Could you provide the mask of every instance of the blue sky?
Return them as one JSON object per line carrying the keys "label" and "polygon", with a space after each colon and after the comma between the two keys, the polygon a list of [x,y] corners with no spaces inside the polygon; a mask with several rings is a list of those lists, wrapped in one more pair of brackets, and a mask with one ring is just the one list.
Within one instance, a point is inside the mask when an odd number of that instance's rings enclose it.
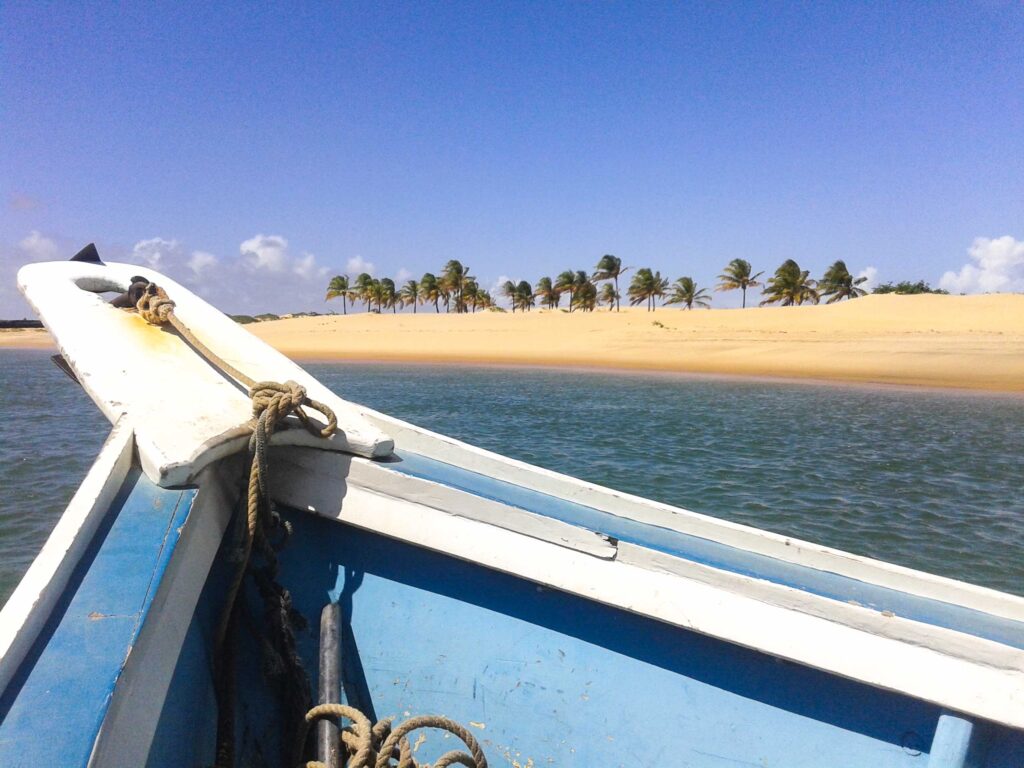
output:
{"label": "blue sky", "polygon": [[[502,276],[531,280],[569,268],[591,268],[603,252],[707,285],[736,256],[770,272],[788,257],[817,274],[839,257],[855,272],[873,267],[877,280],[924,279],[962,290],[1024,290],[1024,10],[1018,2],[760,4],[558,3],[339,3],[296,8],[177,3],[79,6],[6,1],[0,13],[0,318],[28,312],[12,287],[15,265],[34,259],[68,256],[92,239],[110,259],[147,261],[192,284],[229,312],[322,308],[324,276],[370,263],[378,275],[419,275],[457,257],[487,286]],[[718,306],[738,305],[739,296],[715,294]]]}

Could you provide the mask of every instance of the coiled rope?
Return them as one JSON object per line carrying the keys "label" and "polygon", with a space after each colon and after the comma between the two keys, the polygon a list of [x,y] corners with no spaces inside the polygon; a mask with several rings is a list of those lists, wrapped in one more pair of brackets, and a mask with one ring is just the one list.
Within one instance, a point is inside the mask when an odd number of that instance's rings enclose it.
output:
{"label": "coiled rope", "polygon": [[[446,717],[429,715],[410,718],[392,730],[390,718],[373,725],[359,709],[340,704],[325,704],[310,708],[310,683],[295,647],[294,626],[304,621],[292,606],[289,591],[278,583],[277,553],[291,535],[291,527],[274,509],[267,490],[268,469],[267,448],[274,432],[293,414],[309,433],[328,439],[337,429],[337,417],[327,405],[309,398],[304,387],[294,382],[254,381],[204,345],[175,314],[175,302],[156,284],[138,279],[146,284],[135,306],[140,316],[152,325],[170,325],[210,363],[248,388],[252,409],[247,507],[234,558],[239,563],[228,591],[225,607],[215,638],[215,648],[218,706],[217,768],[234,766],[234,706],[235,686],[233,640],[240,589],[246,573],[252,571],[264,605],[271,636],[264,644],[265,666],[269,676],[285,687],[286,708],[298,719],[295,760],[301,760],[310,726],[321,719],[348,719],[353,725],[340,729],[341,754],[348,754],[347,768],[390,768],[392,759],[398,759],[397,768],[423,768],[413,758],[407,735],[420,728],[440,728],[462,739],[470,753],[453,750],[441,756],[432,768],[461,764],[470,768],[487,768],[487,760],[473,735],[458,723]],[[325,427],[313,422],[303,408],[316,410],[326,418]],[[254,548],[263,557],[264,565],[254,571],[251,560]],[[328,768],[323,762],[305,762],[306,768]]]}
{"label": "coiled rope", "polygon": [[[342,719],[351,720],[351,725],[340,729],[341,754],[348,754],[347,768],[391,768],[393,760],[398,762],[396,768],[444,768],[457,764],[473,768],[487,768],[486,757],[473,735],[462,725],[446,717],[430,715],[412,717],[392,729],[392,718],[386,718],[373,725],[360,710],[341,704],[321,704],[310,709],[304,719],[304,727],[300,732],[300,749],[312,725],[321,720],[332,720],[339,724]],[[470,751],[453,750],[444,754],[431,766],[419,763],[413,758],[408,736],[411,732],[425,728],[435,728],[451,733],[463,741]],[[307,761],[304,768],[329,768],[322,761]]]}

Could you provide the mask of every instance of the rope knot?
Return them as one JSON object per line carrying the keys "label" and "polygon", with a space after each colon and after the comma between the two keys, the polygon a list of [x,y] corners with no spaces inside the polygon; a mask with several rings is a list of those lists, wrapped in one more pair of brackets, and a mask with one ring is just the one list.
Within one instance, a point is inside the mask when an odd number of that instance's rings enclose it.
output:
{"label": "rope knot", "polygon": [[[252,401],[253,420],[258,423],[262,418],[266,425],[270,426],[269,432],[288,415],[294,413],[310,433],[320,437],[328,437],[336,431],[337,421],[335,414],[329,407],[308,397],[305,387],[291,380],[282,383],[269,381],[256,382],[249,390],[249,395]],[[304,411],[303,406],[319,411],[327,420],[327,425],[322,428],[312,422]]]}
{"label": "rope knot", "polygon": [[145,287],[143,294],[136,304],[136,308],[141,316],[149,323],[155,325],[162,325],[167,323],[175,307],[175,302],[168,297],[165,291],[154,283],[148,283]]}

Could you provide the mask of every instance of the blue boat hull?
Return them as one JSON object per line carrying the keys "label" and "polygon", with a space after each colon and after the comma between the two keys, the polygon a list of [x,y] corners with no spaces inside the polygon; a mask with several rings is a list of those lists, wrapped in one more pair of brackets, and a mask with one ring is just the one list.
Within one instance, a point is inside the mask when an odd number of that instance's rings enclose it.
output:
{"label": "blue boat hull", "polygon": [[[942,711],[926,702],[871,687],[563,593],[331,521],[292,512],[295,534],[282,556],[281,582],[291,585],[295,605],[307,618],[309,627],[299,635],[299,648],[315,685],[317,643],[315,618],[328,601],[342,605],[342,678],[346,700],[375,718],[440,713],[472,726],[493,765],[687,766],[714,768],[733,765],[862,767],[940,765],[928,762]],[[208,649],[217,610],[199,611],[177,670],[148,767],[203,765],[212,761],[215,707]],[[246,703],[238,731],[241,765],[273,763],[286,744],[279,742],[281,716],[265,679],[255,674],[244,681],[241,697]],[[1024,766],[1024,732],[981,727],[973,734],[971,749],[992,768]],[[427,733],[416,759],[432,760],[452,745],[436,733]],[[247,638],[241,666],[259,670],[257,650]],[[262,605],[250,594],[250,613],[258,617]],[[214,586],[204,600],[217,604],[221,590]]]}
{"label": "blue boat hull", "polygon": [[[542,765],[831,766],[977,765],[1002,768],[1024,765],[1024,732],[975,722],[964,741],[974,762],[938,762],[930,753],[965,721],[944,715],[939,707],[575,596],[331,520],[292,510],[293,536],[281,554],[280,582],[289,585],[295,606],[309,621],[298,635],[298,648],[316,689],[318,643],[316,619],[325,603],[338,602],[342,608],[342,676],[345,699],[375,718],[439,712],[471,726],[494,765]],[[0,765],[38,765],[59,753],[62,765],[87,765],[123,660],[132,647],[188,517],[194,491],[159,489],[134,470],[19,678],[5,691],[0,707]],[[211,648],[230,568],[221,549],[197,604],[160,713],[147,763],[152,768],[211,765],[213,761],[217,715]],[[262,619],[262,605],[250,585],[246,597],[248,629],[240,632],[237,747],[238,765],[280,765],[283,751],[279,698],[262,673],[255,631]],[[431,760],[451,745],[437,732],[417,744],[417,760]],[[44,740],[23,738],[42,731],[51,734]]]}

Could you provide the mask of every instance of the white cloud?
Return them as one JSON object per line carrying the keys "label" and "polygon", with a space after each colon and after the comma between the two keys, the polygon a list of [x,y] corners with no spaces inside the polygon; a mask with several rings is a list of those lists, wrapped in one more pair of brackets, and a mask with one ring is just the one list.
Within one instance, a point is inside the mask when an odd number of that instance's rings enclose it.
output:
{"label": "white cloud", "polygon": [[940,287],[955,293],[1006,292],[1024,291],[1024,242],[1007,235],[996,239],[977,237],[967,251],[971,261],[963,266],[959,272],[947,271],[940,280]]}
{"label": "white cloud", "polygon": [[23,251],[28,258],[33,261],[50,261],[58,258],[58,249],[56,243],[51,239],[44,236],[37,230],[32,230],[29,235],[22,239],[18,244],[19,248]]}
{"label": "white cloud", "polygon": [[272,272],[279,272],[284,270],[285,266],[288,242],[285,238],[277,235],[268,235],[258,234],[240,244],[240,253],[250,266],[255,270],[265,269]]}
{"label": "white cloud", "polygon": [[868,266],[863,270],[856,274],[856,278],[866,277],[867,279],[859,287],[869,293],[876,287],[878,283],[877,279],[878,273],[878,269],[872,266]]}
{"label": "white cloud", "polygon": [[[315,256],[307,251],[301,258],[297,259],[293,267],[294,272],[301,277],[308,278],[312,276],[318,271],[315,262]],[[324,273],[327,268],[322,268],[318,272]]]}
{"label": "white cloud", "polygon": [[373,275],[375,271],[375,265],[362,257],[357,255],[348,259],[346,263],[345,273],[352,276],[357,276],[362,273],[366,273]]}
{"label": "white cloud", "polygon": [[213,266],[217,263],[217,258],[213,254],[203,251],[197,250],[192,252],[191,256],[187,264],[188,268],[197,275]]}
{"label": "white cloud", "polygon": [[132,259],[136,262],[141,262],[152,269],[161,271],[166,268],[168,259],[179,256],[180,247],[178,242],[157,237],[139,241],[132,248]]}
{"label": "white cloud", "polygon": [[395,280],[396,284],[400,286],[413,277],[413,273],[407,269],[403,267],[398,270]]}

